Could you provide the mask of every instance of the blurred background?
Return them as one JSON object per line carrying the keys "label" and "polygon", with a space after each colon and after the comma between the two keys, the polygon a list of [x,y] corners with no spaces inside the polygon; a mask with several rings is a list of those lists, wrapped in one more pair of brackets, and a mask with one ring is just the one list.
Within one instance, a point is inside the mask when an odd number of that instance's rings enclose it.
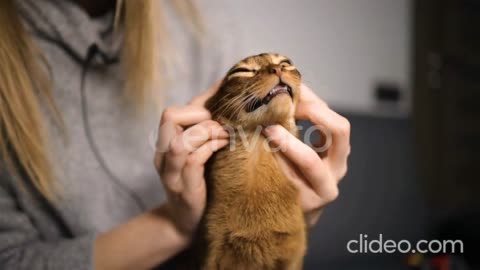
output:
{"label": "blurred background", "polygon": [[[272,50],[290,56],[303,74],[305,81],[334,108],[350,120],[352,127],[352,152],[349,164],[349,173],[340,186],[340,197],[325,212],[320,222],[311,233],[305,269],[442,269],[479,269],[480,221],[480,179],[478,170],[480,146],[480,0],[299,0],[244,0],[228,2],[242,23],[238,26],[246,39],[241,40],[242,56]],[[358,239],[361,233],[376,239],[380,233],[387,239],[416,241],[422,239],[461,239],[465,243],[464,254],[414,256],[414,260],[405,254],[350,254],[346,247],[348,241]]]}

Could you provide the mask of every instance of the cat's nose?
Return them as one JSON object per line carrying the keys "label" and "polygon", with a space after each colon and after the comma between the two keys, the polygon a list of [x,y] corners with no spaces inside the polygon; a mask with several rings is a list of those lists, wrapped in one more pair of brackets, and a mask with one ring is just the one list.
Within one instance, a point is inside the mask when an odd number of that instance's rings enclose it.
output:
{"label": "cat's nose", "polygon": [[275,74],[280,77],[282,72],[282,68],[279,66],[271,66],[269,69],[269,73],[274,74]]}

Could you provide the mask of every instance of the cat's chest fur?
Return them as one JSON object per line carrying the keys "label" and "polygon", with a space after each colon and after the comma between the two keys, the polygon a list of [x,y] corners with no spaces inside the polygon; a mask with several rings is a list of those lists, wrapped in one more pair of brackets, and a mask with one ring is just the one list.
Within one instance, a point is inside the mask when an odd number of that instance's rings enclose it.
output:
{"label": "cat's chest fur", "polygon": [[299,207],[298,192],[295,186],[289,181],[280,167],[275,155],[281,154],[267,144],[267,140],[262,134],[253,133],[244,133],[241,137],[237,134],[232,144],[216,154],[212,159],[207,178],[209,185],[209,212],[222,209],[222,215],[221,219],[228,223],[235,223],[226,225],[237,227],[243,226],[242,230],[262,230],[269,229],[286,232],[292,229],[293,225],[289,222]]}
{"label": "cat's chest fur", "polygon": [[290,268],[286,265],[294,265],[298,266],[305,252],[306,228],[302,211],[300,206],[298,190],[282,171],[275,156],[281,153],[276,153],[268,146],[266,138],[260,134],[247,134],[243,137],[235,137],[235,143],[218,152],[211,158],[206,175],[208,186],[208,200],[206,214],[206,238],[209,249],[205,269],[217,269],[213,264],[220,264],[225,266],[242,265],[247,269],[300,269],[297,267]]}
{"label": "cat's chest fur", "polygon": [[301,270],[306,248],[306,228],[297,188],[284,173],[284,166],[287,162],[283,160],[282,153],[269,147],[267,140],[258,129],[267,126],[276,124],[281,125],[292,133],[296,133],[294,118],[295,109],[300,97],[301,75],[288,57],[272,53],[264,53],[246,58],[238,62],[228,71],[217,92],[206,101],[205,106],[212,114],[212,119],[227,127],[234,129],[230,134],[231,144],[215,153],[208,161],[205,176],[207,184],[207,207],[199,235],[203,242],[204,256],[197,256],[204,260],[201,269],[272,270]]}

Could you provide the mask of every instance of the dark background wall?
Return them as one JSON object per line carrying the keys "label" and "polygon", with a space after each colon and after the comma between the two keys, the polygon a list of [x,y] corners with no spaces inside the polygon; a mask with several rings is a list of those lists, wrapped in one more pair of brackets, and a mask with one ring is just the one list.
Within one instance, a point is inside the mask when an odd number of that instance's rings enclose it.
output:
{"label": "dark background wall", "polygon": [[404,265],[405,260],[403,256],[387,254],[383,256],[350,254],[346,248],[347,242],[353,239],[359,239],[359,234],[366,234],[372,239],[377,239],[379,234],[383,234],[384,239],[407,240],[423,239],[427,236],[428,228],[428,212],[421,189],[421,183],[416,175],[412,125],[410,119],[372,117],[351,115],[345,116],[350,120],[352,129],[351,140],[352,149],[349,161],[349,172],[340,185],[340,197],[327,208],[319,223],[310,234],[308,255],[306,259],[306,269],[406,269]]}

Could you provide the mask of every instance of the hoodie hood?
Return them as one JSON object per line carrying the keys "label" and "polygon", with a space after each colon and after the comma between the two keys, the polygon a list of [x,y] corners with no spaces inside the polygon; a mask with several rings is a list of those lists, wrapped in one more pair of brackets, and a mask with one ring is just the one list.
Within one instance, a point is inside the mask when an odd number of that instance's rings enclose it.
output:
{"label": "hoodie hood", "polygon": [[77,62],[85,62],[89,48],[95,43],[100,52],[110,58],[114,58],[118,57],[120,51],[121,41],[119,35],[114,35],[113,27],[114,21],[114,11],[112,10],[103,16],[96,18],[91,18],[86,11],[71,1],[65,0],[17,0],[16,2],[21,16],[25,23],[27,30],[39,38],[55,44],[61,47]]}

